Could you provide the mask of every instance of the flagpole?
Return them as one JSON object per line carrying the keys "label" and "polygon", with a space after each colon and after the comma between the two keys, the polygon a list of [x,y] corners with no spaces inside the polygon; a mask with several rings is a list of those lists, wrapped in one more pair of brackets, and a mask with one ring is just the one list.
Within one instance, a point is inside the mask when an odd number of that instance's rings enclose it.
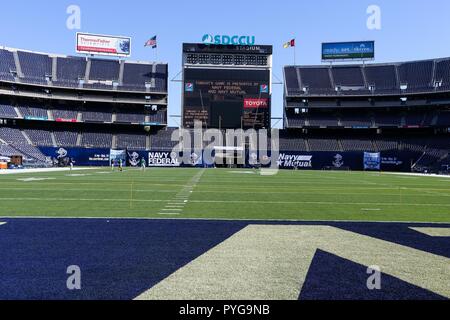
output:
{"label": "flagpole", "polygon": [[296,38],[294,38],[294,66],[296,66]]}

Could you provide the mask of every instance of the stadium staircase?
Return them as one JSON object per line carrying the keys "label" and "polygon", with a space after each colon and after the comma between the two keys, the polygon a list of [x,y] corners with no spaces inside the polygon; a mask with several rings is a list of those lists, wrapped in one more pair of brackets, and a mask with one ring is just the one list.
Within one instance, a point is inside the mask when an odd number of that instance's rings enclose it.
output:
{"label": "stadium staircase", "polygon": [[18,108],[18,107],[15,106],[14,109],[17,114],[19,118],[23,118],[23,116]]}
{"label": "stadium staircase", "polygon": [[[429,86],[434,87],[434,82],[436,78],[437,61],[435,61],[437,60],[433,61],[432,78],[430,82],[431,85]],[[437,89],[436,87],[435,89]]]}
{"label": "stadium staircase", "polygon": [[57,77],[57,57],[52,57],[52,81],[56,81],[58,80]]}
{"label": "stadium staircase", "polygon": [[57,142],[55,136],[53,132],[50,132],[52,143],[54,147],[57,147]]}
{"label": "stadium staircase", "polygon": [[334,91],[335,87],[336,89],[336,87],[333,75],[332,68],[329,68],[328,71],[330,82]]}
{"label": "stadium staircase", "polygon": [[118,148],[117,147],[117,136],[118,135],[114,134],[112,136],[112,149]]}
{"label": "stadium staircase", "polygon": [[365,66],[364,65],[361,69],[361,72],[363,77],[365,88],[369,88],[369,83],[368,83],[366,74],[365,70]]}
{"label": "stadium staircase", "polygon": [[76,146],[81,146],[82,137],[82,133],[80,132],[77,136]]}
{"label": "stadium staircase", "polygon": [[147,135],[146,138],[146,149],[149,150],[151,149],[151,140],[150,135]]}
{"label": "stadium staircase", "polygon": [[48,120],[53,121],[54,119],[52,111],[49,109],[48,111],[47,109],[47,114]]}
{"label": "stadium staircase", "polygon": [[120,62],[119,74],[119,78],[118,80],[119,86],[122,86],[123,84],[123,76],[124,72],[125,62],[126,61],[122,60]]}
{"label": "stadium staircase", "polygon": [[13,54],[15,64],[17,75],[17,76],[21,78],[25,76],[24,75],[22,71],[19,58],[18,53],[17,51],[14,51]]}
{"label": "stadium staircase", "polygon": [[85,78],[85,82],[88,83],[90,74],[91,66],[91,61],[89,58],[86,64]]}
{"label": "stadium staircase", "polygon": [[25,139],[27,140],[28,144],[32,145],[33,143],[29,137],[25,132],[26,131],[22,131],[21,129],[21,132]]}

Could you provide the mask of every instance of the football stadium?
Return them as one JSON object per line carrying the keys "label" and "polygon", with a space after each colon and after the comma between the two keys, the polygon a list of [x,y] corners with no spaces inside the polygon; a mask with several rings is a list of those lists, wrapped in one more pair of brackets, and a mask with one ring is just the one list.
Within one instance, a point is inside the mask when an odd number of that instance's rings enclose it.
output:
{"label": "football stadium", "polygon": [[[163,28],[156,37],[125,27],[87,22],[81,27],[53,36],[56,42],[68,37],[69,45],[47,44],[45,39],[21,48],[22,42],[0,34],[0,300],[250,300],[448,300],[450,296],[450,62],[448,46],[442,44],[442,55],[430,50],[393,54],[380,31],[370,31],[369,22],[380,16],[382,12],[363,5],[361,34],[345,29],[327,36],[283,41],[273,37],[262,37],[251,24],[214,33],[191,31],[165,42]],[[80,1],[80,6],[71,6],[60,15],[76,24],[78,10],[91,10],[88,2]],[[232,310],[229,314],[268,314],[265,306]],[[299,59],[300,46],[315,59]],[[300,34],[301,29],[283,30],[287,40],[292,32]],[[321,56],[308,42],[321,43]],[[193,310],[191,315],[204,316],[203,311]],[[187,308],[178,315],[190,314]],[[157,10],[171,10],[164,5]]]}

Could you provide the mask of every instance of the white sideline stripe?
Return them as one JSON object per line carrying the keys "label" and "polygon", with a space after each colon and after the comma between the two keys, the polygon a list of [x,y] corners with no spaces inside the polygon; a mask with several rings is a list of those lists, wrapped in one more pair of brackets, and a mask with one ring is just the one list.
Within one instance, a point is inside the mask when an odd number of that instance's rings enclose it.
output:
{"label": "white sideline stripe", "polygon": [[381,211],[381,209],[379,208],[363,208],[360,210],[365,211]]}
{"label": "white sideline stripe", "polygon": [[429,236],[434,237],[450,237],[450,228],[439,228],[421,227],[410,227],[410,229],[411,229]]}
{"label": "white sideline stripe", "polygon": [[[236,200],[188,200],[192,203],[241,203],[248,204],[246,203],[265,204],[306,204],[329,205],[373,205],[375,204],[381,206],[416,206],[420,207],[424,206],[437,207],[450,207],[450,204],[422,203],[402,203],[398,202],[392,203],[377,203],[343,202],[325,202],[315,201],[317,202],[309,201],[300,202],[292,201],[266,201]],[[0,198],[0,200],[19,201],[86,201],[119,202],[130,202],[130,199],[109,199],[101,198],[103,199],[95,198],[91,199],[85,198],[23,198],[25,197],[15,198],[3,197],[5,198]],[[167,202],[167,200],[152,199],[133,199],[132,202]]]}
{"label": "white sideline stripe", "polygon": [[182,209],[177,209],[171,208],[173,209],[160,209],[163,211],[182,211]]}
{"label": "white sideline stripe", "polygon": [[[412,221],[402,221],[394,220],[390,221],[384,220],[364,220],[360,219],[348,220],[343,219],[339,220],[332,219],[328,220],[296,219],[267,219],[255,218],[251,219],[247,218],[223,218],[219,217],[215,218],[206,218],[184,217],[181,219],[175,219],[178,221],[227,221],[262,222],[289,222],[295,224],[299,224],[307,222],[310,223],[331,223],[335,222],[362,223],[360,222],[371,224],[377,223],[390,224],[397,224],[406,225],[411,224],[434,225],[440,226],[445,225],[446,226],[450,224],[449,222],[436,222]],[[24,219],[37,220],[41,219],[46,220],[53,220],[51,219],[60,220],[80,220],[82,219],[91,220],[160,220],[156,217],[135,216],[137,217],[130,216],[124,217],[86,216],[35,216],[19,215],[15,216],[7,215],[0,215],[0,218],[5,219]]]}
{"label": "white sideline stripe", "polygon": [[175,213],[165,212],[161,212],[157,214],[162,215],[180,215],[180,213]]}
{"label": "white sideline stripe", "polygon": [[286,226],[250,225],[178,270],[148,290],[139,295],[135,300],[206,300],[212,298],[220,300],[294,300],[298,299],[311,263],[317,248],[366,267],[374,265],[380,266],[382,272],[445,297],[450,297],[450,258],[444,257],[386,241],[328,226]]}
{"label": "white sideline stripe", "polygon": [[[30,169],[10,170],[0,170],[0,175],[18,174],[37,173],[61,172],[70,171],[70,168],[41,168],[37,169]],[[98,168],[91,168],[87,167],[85,168],[73,168],[73,171],[94,170],[98,170]]]}
{"label": "white sideline stripe", "polygon": [[[426,177],[443,178],[450,179],[450,175],[446,175],[430,174],[411,173],[404,173],[386,172],[381,172],[381,174],[397,175],[399,176],[404,175],[402,176],[422,177]],[[446,182],[448,182],[447,180]]]}

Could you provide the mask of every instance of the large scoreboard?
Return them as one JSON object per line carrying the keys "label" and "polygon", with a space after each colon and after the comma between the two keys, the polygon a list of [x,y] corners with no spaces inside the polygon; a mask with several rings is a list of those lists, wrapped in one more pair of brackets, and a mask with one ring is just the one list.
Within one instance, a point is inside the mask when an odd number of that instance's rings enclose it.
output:
{"label": "large scoreboard", "polygon": [[192,128],[195,121],[201,121],[204,127],[225,129],[234,128],[270,128],[271,110],[272,46],[260,46],[183,44],[183,97],[182,101],[183,123],[184,128]]}

